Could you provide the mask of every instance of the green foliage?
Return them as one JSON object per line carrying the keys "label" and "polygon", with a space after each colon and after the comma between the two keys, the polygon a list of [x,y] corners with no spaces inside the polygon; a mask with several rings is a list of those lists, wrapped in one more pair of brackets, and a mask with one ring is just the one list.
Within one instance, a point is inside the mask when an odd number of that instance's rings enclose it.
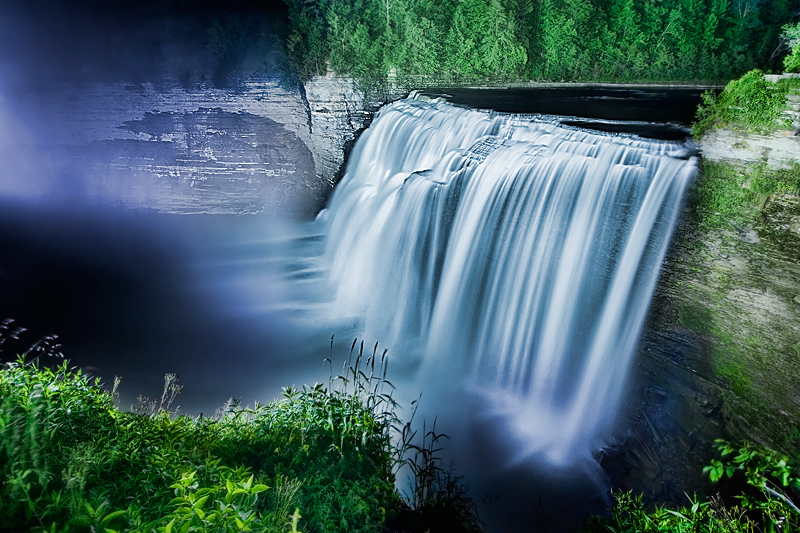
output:
{"label": "green foliage", "polygon": [[362,87],[369,87],[377,78],[386,74],[385,53],[387,36],[383,32],[386,28],[373,24],[378,17],[364,18],[362,10],[368,9],[364,2],[356,2],[355,6],[351,6],[352,2],[332,1],[326,15],[327,27],[327,45],[330,51],[329,66],[337,74],[350,74],[360,81]]}
{"label": "green foliage", "polygon": [[328,64],[338,74],[351,74],[367,85],[385,81],[391,72],[395,81],[408,84],[420,79],[454,82],[487,79],[537,79],[580,81],[716,81],[734,78],[755,67],[778,68],[778,53],[769,54],[780,41],[781,28],[791,21],[793,0],[777,0],[770,9],[763,9],[758,0],[601,0],[443,0],[284,0],[289,7],[289,27],[286,39],[287,52],[301,80],[326,72]]}
{"label": "green foliage", "polygon": [[215,455],[230,463],[252,465],[256,468],[303,482],[298,494],[299,503],[310,529],[316,531],[380,531],[386,515],[399,511],[401,501],[394,488],[393,473],[395,453],[390,434],[397,423],[394,400],[385,389],[391,386],[385,379],[387,360],[376,352],[364,358],[363,347],[339,376],[332,376],[327,385],[284,389],[284,400],[266,406],[256,405],[254,409],[243,409],[233,406],[219,419],[209,423],[219,437],[210,447]]}
{"label": "green foliage", "polygon": [[519,75],[527,60],[527,52],[518,42],[515,24],[499,0],[464,0],[456,9],[451,27],[447,35],[446,47],[447,55],[444,59],[451,75],[457,78],[478,76],[497,77]]}
{"label": "green foliage", "polygon": [[741,507],[726,507],[718,498],[703,502],[695,497],[689,500],[689,505],[675,510],[657,506],[654,510],[647,510],[642,501],[642,495],[635,496],[630,492],[622,492],[614,495],[615,502],[609,517],[592,517],[584,527],[584,531],[590,533],[608,532],[619,533],[659,533],[686,532],[709,533],[753,533],[759,530]]}
{"label": "green foliage", "polygon": [[260,496],[269,488],[265,484],[254,483],[254,476],[245,468],[241,467],[235,470],[225,467],[219,467],[218,462],[210,465],[209,471],[214,473],[210,487],[200,487],[196,479],[197,470],[185,471],[175,483],[169,487],[175,489],[175,496],[169,504],[175,507],[173,512],[162,519],[167,524],[158,526],[158,532],[209,530],[230,532],[243,531],[263,531],[269,527],[255,511]]}
{"label": "green foliage", "polygon": [[800,525],[800,511],[794,503],[800,489],[800,479],[796,461],[781,453],[747,442],[734,444],[718,439],[714,444],[721,456],[703,469],[713,483],[728,478],[743,477],[747,484],[747,490],[736,490],[738,503],[734,505],[727,504],[718,496],[706,501],[691,497],[688,506],[675,510],[659,507],[649,511],[643,505],[641,496],[636,497],[630,492],[616,494],[614,507],[608,517],[593,517],[583,530],[590,532],[611,531],[618,533],[687,531],[709,533],[750,533],[757,532],[796,531]]}
{"label": "green foliage", "polygon": [[694,195],[694,217],[698,224],[705,229],[715,229],[745,226],[750,223],[773,195],[800,193],[800,164],[789,168],[773,169],[763,163],[744,168],[737,167],[729,164],[705,160],[700,163],[700,171]]}
{"label": "green foliage", "polygon": [[788,47],[790,52],[784,59],[783,65],[786,72],[800,72],[800,21],[794,25],[787,24],[783,28],[782,38]]}
{"label": "green foliage", "polygon": [[[211,482],[207,491],[224,498],[219,492],[231,478],[228,467],[207,459],[208,443],[213,440],[204,421],[181,417],[173,418],[164,411],[155,411],[149,416],[118,412],[113,405],[113,394],[101,390],[99,383],[68,367],[66,361],[55,368],[47,368],[21,358],[0,371],[0,397],[2,401],[0,415],[0,477],[3,481],[0,502],[0,529],[78,531],[113,527],[115,531],[187,531],[177,517],[186,514],[170,492],[192,470],[202,470]],[[238,497],[233,503],[239,520],[262,520],[254,498],[243,500]],[[238,531],[236,519],[221,513],[218,521],[213,514],[208,516],[224,530]],[[161,406],[167,406],[178,390],[174,378],[167,378]],[[290,518],[282,515],[273,531],[283,531]],[[192,501],[198,517],[204,512],[201,505]],[[236,482],[241,484],[242,471],[231,471],[238,475]],[[250,485],[250,492],[266,490]],[[209,501],[209,509],[216,500],[216,496]]]}
{"label": "green foliage", "polygon": [[786,106],[786,90],[784,86],[767,81],[761,71],[756,69],[750,71],[740,78],[729,82],[721,93],[716,95],[712,92],[703,93],[703,103],[698,110],[697,119],[692,129],[692,134],[696,137],[700,137],[713,127],[728,127],[749,132],[766,133],[779,127],[788,125],[780,120],[780,115]]}
{"label": "green foliage", "polygon": [[[0,531],[86,531],[137,532],[235,531],[378,532],[402,510],[416,507],[413,532],[430,527],[430,517],[421,511],[433,501],[449,510],[452,523],[477,524],[474,506],[456,477],[421,478],[417,484],[428,486],[426,499],[403,502],[393,483],[400,466],[419,463],[420,449],[414,445],[410,421],[404,425],[397,417],[391,384],[386,378],[388,359],[375,348],[370,355],[354,343],[339,375],[332,372],[327,384],[284,389],[283,400],[243,409],[233,399],[213,418],[174,416],[167,410],[181,388],[175,375],[167,374],[160,402],[142,398],[139,413],[123,413],[114,408],[115,389],[105,393],[97,382],[63,363],[52,369],[22,358],[0,370]],[[431,453],[425,456],[428,471],[441,471]],[[402,433],[398,443],[391,436]]]}
{"label": "green foliage", "polygon": [[579,30],[576,26],[576,21],[566,9],[560,9],[554,0],[544,0],[541,5],[542,50],[541,61],[541,71],[545,78],[557,80],[571,77],[572,73],[571,67],[576,59],[578,54]]}
{"label": "green foliage", "polygon": [[791,73],[796,72],[800,72],[800,46],[795,46],[791,54],[787,55],[784,59],[784,67],[785,71]]}
{"label": "green foliage", "polygon": [[[392,476],[394,451],[389,436],[393,405],[375,376],[368,378],[359,370],[350,375],[349,389],[318,386],[298,390],[288,389],[284,400],[250,410],[231,405],[215,419],[175,417],[160,408],[147,415],[118,412],[113,405],[113,396],[64,363],[54,370],[20,359],[0,372],[2,407],[0,414],[0,474],[4,480],[0,502],[0,529],[51,529],[80,532],[88,527],[111,528],[115,531],[285,531],[300,520],[294,509],[305,509],[299,527],[306,531],[380,531],[386,514],[400,507]],[[167,406],[178,389],[168,377],[160,406]]]}
{"label": "green foliage", "polygon": [[300,82],[307,82],[311,77],[325,75],[327,71],[327,62],[330,52],[326,40],[326,25],[323,12],[301,0],[285,0],[289,11],[289,22],[287,35],[285,39],[286,49],[291,67]]}
{"label": "green foliage", "polygon": [[712,481],[719,481],[726,477],[731,479],[742,475],[750,488],[755,490],[745,491],[737,496],[743,508],[754,512],[754,516],[770,530],[777,528],[786,531],[796,530],[800,525],[800,511],[794,502],[800,494],[800,472],[796,461],[787,455],[747,441],[736,444],[719,439],[714,444],[721,456],[703,469]]}

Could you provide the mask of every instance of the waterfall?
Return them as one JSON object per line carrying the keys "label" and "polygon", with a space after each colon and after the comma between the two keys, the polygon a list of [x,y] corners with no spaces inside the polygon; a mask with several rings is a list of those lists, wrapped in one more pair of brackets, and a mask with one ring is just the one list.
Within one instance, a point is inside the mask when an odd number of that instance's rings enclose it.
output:
{"label": "waterfall", "polygon": [[345,174],[321,220],[327,231],[326,250],[337,313],[360,317],[364,338],[379,340],[399,359],[410,353],[420,356],[418,374],[441,383],[455,379],[486,395],[493,410],[508,418],[508,426],[523,444],[521,453],[540,456],[555,464],[568,463],[574,456],[591,452],[608,430],[621,399],[632,358],[686,186],[696,172],[696,163],[682,142],[646,140],[632,135],[604,134],[561,125],[558,117],[506,115],[457,107],[446,103],[406,99],[384,107],[353,149]]}

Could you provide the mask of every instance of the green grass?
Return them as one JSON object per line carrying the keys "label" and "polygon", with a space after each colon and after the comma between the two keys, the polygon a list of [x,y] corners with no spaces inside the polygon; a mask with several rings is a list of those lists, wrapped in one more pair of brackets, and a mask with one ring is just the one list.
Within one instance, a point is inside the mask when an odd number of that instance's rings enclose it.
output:
{"label": "green grass", "polygon": [[[285,389],[281,400],[247,409],[232,401],[214,418],[175,416],[166,410],[180,389],[173,376],[167,376],[161,402],[145,402],[146,413],[121,412],[114,405],[115,390],[104,391],[97,380],[91,380],[65,362],[52,368],[21,357],[0,371],[0,531],[84,531],[141,532],[229,531],[380,532],[401,514],[418,515],[409,531],[425,531],[429,525],[421,511],[444,494],[432,481],[425,481],[433,493],[423,501],[404,502],[393,481],[401,464],[425,465],[440,478],[444,472],[433,457],[420,456],[420,451],[436,449],[414,443],[410,423],[403,424],[395,414],[396,407],[386,375],[386,354],[364,354],[362,345],[344,367],[342,375],[331,376],[327,384]],[[460,506],[464,527],[454,531],[480,531],[474,506]],[[453,497],[462,497],[466,491],[459,483]]]}

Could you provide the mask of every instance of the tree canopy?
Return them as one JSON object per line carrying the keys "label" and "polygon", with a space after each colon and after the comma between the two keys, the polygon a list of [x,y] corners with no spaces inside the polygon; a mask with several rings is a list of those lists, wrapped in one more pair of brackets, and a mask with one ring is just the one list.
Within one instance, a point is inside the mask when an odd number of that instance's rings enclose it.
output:
{"label": "tree canopy", "polygon": [[715,81],[733,79],[752,69],[782,70],[785,53],[797,55],[796,37],[800,0],[353,0],[285,0],[289,12],[286,44],[292,66],[301,82],[331,70],[338,74],[350,74],[365,82],[384,78],[391,72],[401,79],[419,76],[453,82],[481,79],[525,79],[591,81]]}

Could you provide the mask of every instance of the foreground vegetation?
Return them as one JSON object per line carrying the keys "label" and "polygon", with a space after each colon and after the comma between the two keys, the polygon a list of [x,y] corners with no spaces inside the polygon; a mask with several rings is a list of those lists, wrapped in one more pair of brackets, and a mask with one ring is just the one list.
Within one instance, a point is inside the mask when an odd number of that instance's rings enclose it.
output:
{"label": "foreground vegetation", "polygon": [[723,487],[727,496],[715,495],[709,499],[689,498],[687,506],[676,510],[661,507],[648,511],[642,503],[642,499],[630,493],[617,494],[609,517],[591,519],[583,530],[590,532],[610,531],[615,533],[686,532],[719,533],[791,532],[800,530],[800,511],[795,503],[800,495],[800,471],[797,458],[746,442],[734,444],[719,439],[715,444],[720,456],[704,469],[712,481],[728,480],[727,486]]}
{"label": "foreground vegetation", "polygon": [[[385,373],[386,359],[375,353],[364,358],[363,347],[341,376],[334,377],[325,385],[285,389],[283,400],[245,410],[232,402],[212,418],[174,416],[167,411],[179,388],[173,376],[167,376],[161,400],[142,404],[145,412],[127,413],[114,408],[114,393],[103,391],[98,383],[63,363],[53,369],[21,358],[0,372],[0,531],[74,531],[141,532],[231,531],[378,532],[393,524],[405,531],[424,531],[438,521],[446,531],[479,531],[479,520],[462,486],[436,463],[434,444],[441,436],[429,431],[418,444],[408,423],[400,428]],[[400,465],[409,465],[418,481],[404,501],[394,486],[395,475]]]}
{"label": "foreground vegetation", "polygon": [[[281,401],[247,410],[232,404],[212,419],[173,416],[166,410],[179,389],[171,376],[167,377],[164,395],[149,413],[124,413],[114,408],[114,394],[64,363],[52,369],[22,358],[0,370],[0,476],[0,531],[102,531],[109,532],[264,531],[482,531],[474,506],[457,480],[436,466],[434,455],[439,435],[429,431],[421,446],[410,445],[410,425],[404,425],[399,434],[403,450],[391,444],[389,430],[397,421],[383,375],[365,374],[377,360],[372,355],[329,383],[299,390],[287,389]],[[609,516],[591,518],[583,529],[590,532],[702,531],[713,532],[796,531],[800,525],[800,512],[794,504],[800,485],[796,459],[746,443],[737,446],[718,440],[719,458],[706,468],[712,480],[741,477],[748,484],[734,505],[717,496],[708,500],[692,499],[686,508],[646,510],[640,498],[630,493],[617,494]],[[417,453],[407,462],[418,479],[413,492],[404,502],[394,487],[395,470],[404,450]]]}

